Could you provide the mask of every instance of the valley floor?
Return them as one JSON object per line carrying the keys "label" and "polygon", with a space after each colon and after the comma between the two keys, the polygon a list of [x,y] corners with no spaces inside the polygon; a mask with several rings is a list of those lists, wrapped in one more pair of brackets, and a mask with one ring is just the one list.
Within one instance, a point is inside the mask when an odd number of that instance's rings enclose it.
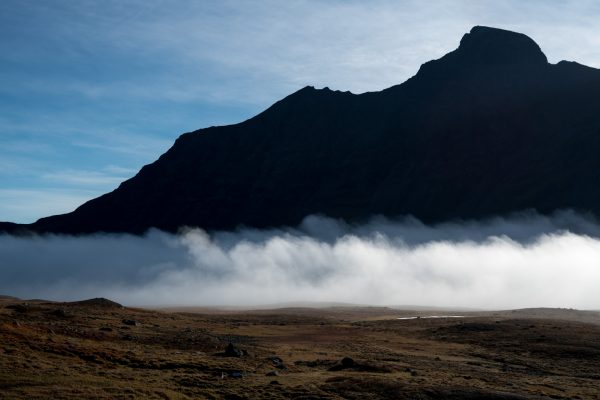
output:
{"label": "valley floor", "polygon": [[[472,313],[415,312],[375,307],[294,308],[254,311],[232,311],[208,309],[150,310],[126,308],[105,300],[70,303],[19,300],[6,298],[0,300],[0,398],[13,399],[193,399],[509,399],[538,398],[569,399],[600,399],[600,313],[549,309]],[[398,319],[419,315],[464,315],[464,318],[432,318]]]}

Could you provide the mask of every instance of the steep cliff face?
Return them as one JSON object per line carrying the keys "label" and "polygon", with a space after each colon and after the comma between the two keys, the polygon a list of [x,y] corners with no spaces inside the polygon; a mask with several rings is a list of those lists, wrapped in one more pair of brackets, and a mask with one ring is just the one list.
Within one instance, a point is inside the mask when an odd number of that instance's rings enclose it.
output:
{"label": "steep cliff face", "polygon": [[545,213],[565,207],[600,214],[600,71],[571,62],[549,63],[537,44],[525,35],[487,27],[475,27],[461,39],[459,48],[437,60],[425,63],[416,75],[404,83],[377,93],[356,94],[306,87],[280,101],[252,119],[236,125],[206,128],[182,135],[168,151],[114,191],[86,203],[72,213],[40,219],[28,228],[41,232],[86,233],[101,231],[140,233],[152,227],[173,231],[184,225],[215,229],[231,229],[241,225],[264,227],[298,224],[308,214],[321,214],[356,221],[378,214],[392,216],[410,214],[428,222],[459,218],[475,218],[529,209]]}

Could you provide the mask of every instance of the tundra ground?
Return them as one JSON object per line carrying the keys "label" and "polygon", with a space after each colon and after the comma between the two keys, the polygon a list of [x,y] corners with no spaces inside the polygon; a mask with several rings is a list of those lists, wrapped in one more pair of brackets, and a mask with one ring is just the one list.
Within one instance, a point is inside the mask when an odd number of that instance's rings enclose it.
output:
{"label": "tundra ground", "polygon": [[[0,399],[121,399],[144,398],[169,399],[511,399],[534,398],[572,399],[600,399],[600,313],[571,310],[537,309],[511,311],[462,313],[462,318],[422,318],[430,314],[455,315],[460,313],[413,311],[374,307],[293,308],[253,311],[206,309],[153,310],[127,308],[103,299],[71,303],[62,303],[4,298],[0,300]],[[419,315],[419,319],[397,319]]]}

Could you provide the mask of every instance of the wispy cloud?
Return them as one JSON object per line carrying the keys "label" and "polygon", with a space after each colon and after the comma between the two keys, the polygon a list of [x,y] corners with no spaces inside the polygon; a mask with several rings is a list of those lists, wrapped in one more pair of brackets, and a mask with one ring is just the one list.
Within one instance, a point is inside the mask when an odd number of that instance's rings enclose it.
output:
{"label": "wispy cloud", "polygon": [[123,176],[128,177],[132,176],[138,172],[138,170],[133,168],[128,168],[120,166],[114,165],[108,165],[103,169],[106,173],[113,174],[117,174]]}
{"label": "wispy cloud", "polygon": [[47,173],[42,175],[42,179],[56,183],[60,183],[64,185],[89,186],[99,186],[113,185],[116,187],[119,183],[128,178],[128,176],[122,172],[131,170],[124,169],[117,174],[114,173],[114,167],[110,171],[95,171],[73,170],[66,170]]}
{"label": "wispy cloud", "polygon": [[138,169],[114,165],[108,165],[92,171],[80,170],[56,169],[37,175],[35,169],[25,167],[26,160],[0,161],[0,178],[9,174],[22,174],[24,179],[37,184],[33,187],[23,186],[16,188],[6,188],[0,189],[0,221],[19,221],[29,223],[45,216],[70,212],[85,202],[114,189],[123,181],[132,177],[137,173]]}
{"label": "wispy cloud", "polygon": [[[17,189],[0,189],[0,221],[20,221],[24,223],[29,223],[34,222],[40,217],[50,215],[65,213],[73,210],[86,201],[98,195],[96,191],[77,189],[68,189],[63,187],[55,188],[46,188],[40,189],[33,189],[29,188]],[[42,211],[41,215],[37,216],[31,210]]]}

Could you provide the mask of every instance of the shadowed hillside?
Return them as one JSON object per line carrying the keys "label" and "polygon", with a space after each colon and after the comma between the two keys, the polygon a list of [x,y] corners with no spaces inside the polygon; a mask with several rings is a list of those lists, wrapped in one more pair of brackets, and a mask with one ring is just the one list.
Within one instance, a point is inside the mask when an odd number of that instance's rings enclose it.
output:
{"label": "shadowed hillside", "polygon": [[[240,124],[202,129],[182,135],[168,151],[114,191],[86,203],[71,213],[42,219],[26,228],[41,232],[88,233],[100,231],[141,233],[151,227],[174,231],[185,224],[211,230],[232,229],[240,225],[264,227],[298,224],[306,215],[321,214],[358,222],[378,213],[388,216],[411,214],[428,223],[457,218],[477,218],[528,209],[546,213],[565,208],[600,214],[600,176],[597,155],[600,151],[600,71],[568,61],[550,64],[535,42],[523,34],[477,26],[462,38],[459,48],[437,60],[424,63],[416,75],[404,83],[379,92],[361,94],[306,87],[281,100],[262,113]],[[10,232],[20,227],[2,225]]]}

